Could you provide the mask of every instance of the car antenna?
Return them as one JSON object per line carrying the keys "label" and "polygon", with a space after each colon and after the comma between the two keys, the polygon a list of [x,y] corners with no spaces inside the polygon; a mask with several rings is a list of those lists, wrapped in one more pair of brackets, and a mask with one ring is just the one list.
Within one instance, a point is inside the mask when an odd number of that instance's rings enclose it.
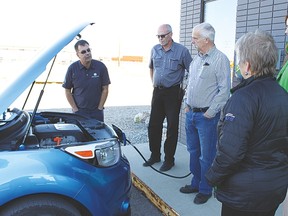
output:
{"label": "car antenna", "polygon": [[[40,102],[44,93],[44,90],[48,81],[48,79],[50,75],[56,59],[57,55],[56,54],[51,65],[50,69],[48,73],[45,81],[43,85],[43,88],[41,90],[35,106],[33,110],[29,124],[25,133],[25,135],[23,139],[22,144],[26,142],[25,141],[29,133],[30,128],[32,124],[32,122],[38,109]],[[25,101],[26,104],[27,99],[29,96],[31,92],[33,85],[34,87],[35,80],[32,84],[27,97]],[[24,105],[23,108],[25,105],[24,103]]]}

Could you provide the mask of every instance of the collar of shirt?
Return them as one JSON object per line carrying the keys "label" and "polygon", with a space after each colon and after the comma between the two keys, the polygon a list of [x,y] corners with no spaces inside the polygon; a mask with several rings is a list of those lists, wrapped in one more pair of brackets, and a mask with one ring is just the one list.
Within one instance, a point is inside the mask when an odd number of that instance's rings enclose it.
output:
{"label": "collar of shirt", "polygon": [[94,64],[95,65],[93,60],[92,58],[90,66],[88,69],[79,61],[81,60],[78,61],[80,69],[81,70],[85,69],[84,70],[86,71],[94,68]]}
{"label": "collar of shirt", "polygon": [[175,49],[174,41],[172,41],[171,47],[166,51],[165,50],[162,46],[163,45],[159,44],[158,49],[164,52],[166,52],[167,52],[171,50],[172,51],[176,50]]}
{"label": "collar of shirt", "polygon": [[203,54],[199,52],[198,53],[199,57],[203,58],[203,57],[211,55],[215,52],[216,48],[215,44],[207,53]]}
{"label": "collar of shirt", "polygon": [[197,55],[200,57],[201,61],[202,63],[203,61],[203,66],[208,66],[212,63],[208,61],[210,60],[209,59],[212,57],[216,50],[216,46],[215,45],[205,54],[203,54],[199,52],[198,53]]}

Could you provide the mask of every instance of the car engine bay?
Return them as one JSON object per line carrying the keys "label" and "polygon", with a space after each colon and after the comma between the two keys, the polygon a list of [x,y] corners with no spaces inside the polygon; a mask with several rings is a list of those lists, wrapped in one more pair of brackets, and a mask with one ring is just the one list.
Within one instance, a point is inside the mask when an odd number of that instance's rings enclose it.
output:
{"label": "car engine bay", "polygon": [[36,113],[33,119],[31,121],[31,113],[14,108],[11,110],[7,110],[0,120],[0,151],[7,150],[20,150],[27,149],[50,148],[61,145],[66,145],[92,141],[103,140],[116,137],[115,131],[108,126],[106,124],[95,119],[90,119],[73,113],[51,112],[42,112]]}

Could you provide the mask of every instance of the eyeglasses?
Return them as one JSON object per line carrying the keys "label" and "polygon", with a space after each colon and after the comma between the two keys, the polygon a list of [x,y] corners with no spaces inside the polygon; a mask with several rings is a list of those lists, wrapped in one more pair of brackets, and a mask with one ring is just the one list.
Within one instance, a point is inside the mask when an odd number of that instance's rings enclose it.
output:
{"label": "eyeglasses", "polygon": [[161,39],[165,38],[169,33],[170,35],[170,32],[167,33],[162,35],[155,35],[159,38],[158,39],[162,38]]}
{"label": "eyeglasses", "polygon": [[86,54],[86,52],[90,53],[91,51],[91,49],[89,47],[87,50],[83,50],[79,53],[84,54]]}

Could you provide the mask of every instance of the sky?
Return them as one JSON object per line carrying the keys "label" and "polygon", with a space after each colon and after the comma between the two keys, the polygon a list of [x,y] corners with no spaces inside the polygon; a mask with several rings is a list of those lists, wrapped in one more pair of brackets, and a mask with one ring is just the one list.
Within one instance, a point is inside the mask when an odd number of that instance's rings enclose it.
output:
{"label": "sky", "polygon": [[164,23],[170,23],[174,33],[173,37],[176,42],[179,38],[180,16],[180,0],[80,0],[10,0],[1,2],[0,25],[1,29],[0,40],[0,47],[11,46],[26,46],[39,47],[47,46],[49,41],[55,34],[72,28],[84,22],[93,22],[96,24],[83,32],[82,38],[88,40],[93,50],[93,56],[111,56],[118,55],[149,55],[151,49],[154,44],[158,43],[156,36],[158,26]]}

